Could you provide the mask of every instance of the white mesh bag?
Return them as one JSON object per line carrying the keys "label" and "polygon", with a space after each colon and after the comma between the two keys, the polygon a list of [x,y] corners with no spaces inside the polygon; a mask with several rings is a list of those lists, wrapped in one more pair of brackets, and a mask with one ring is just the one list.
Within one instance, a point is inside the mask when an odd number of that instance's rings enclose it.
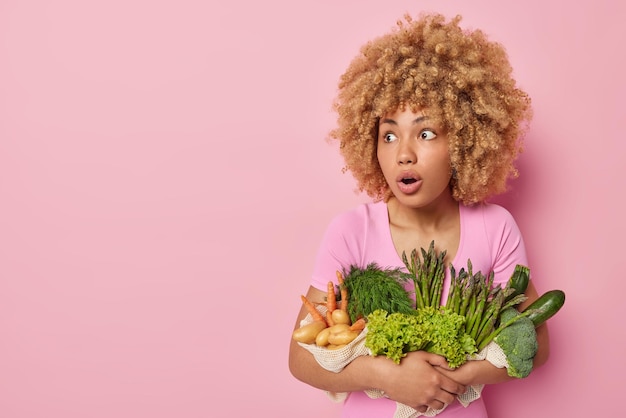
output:
{"label": "white mesh bag", "polygon": [[[325,347],[320,347],[315,344],[311,344],[297,343],[313,354],[318,363],[325,369],[334,372],[338,373],[348,364],[354,359],[362,355],[369,355],[369,351],[365,346],[365,336],[367,331],[365,329],[350,343],[339,349],[329,349]],[[314,321],[309,313],[301,322],[300,326],[306,325]],[[325,316],[327,311],[326,307],[321,305],[316,308]]]}
{"label": "white mesh bag", "polygon": [[[352,361],[359,356],[372,354],[365,345],[365,339],[367,332],[367,326],[351,343],[339,349],[332,350],[312,344],[297,343],[301,346],[311,352],[318,363],[325,369],[337,373]],[[486,360],[499,368],[507,367],[506,357],[498,345],[492,342],[478,353],[467,358],[471,360]],[[396,410],[393,418],[413,418],[421,416],[433,417],[445,410],[446,406],[437,410],[430,408],[423,413],[401,403],[396,403]],[[465,408],[472,402],[480,398],[484,385],[468,386],[466,393],[456,397]],[[347,398],[348,393],[327,392],[328,397],[335,402],[342,402]],[[375,399],[386,396],[381,390],[373,389],[364,392],[371,398]],[[309,313],[300,323],[300,326],[306,325],[314,321]],[[320,305],[316,308],[325,316],[327,310],[325,306]]]}

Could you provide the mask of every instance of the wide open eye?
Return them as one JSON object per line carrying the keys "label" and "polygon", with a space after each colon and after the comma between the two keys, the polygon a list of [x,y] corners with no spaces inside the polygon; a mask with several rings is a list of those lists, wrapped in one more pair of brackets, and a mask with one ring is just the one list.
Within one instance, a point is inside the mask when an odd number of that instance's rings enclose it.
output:
{"label": "wide open eye", "polygon": [[420,138],[424,140],[429,141],[437,137],[437,136],[433,131],[429,130],[424,130],[420,132]]}
{"label": "wide open eye", "polygon": [[398,139],[397,138],[396,135],[390,132],[387,132],[389,133],[384,134],[383,138],[384,142],[389,143],[394,141]]}

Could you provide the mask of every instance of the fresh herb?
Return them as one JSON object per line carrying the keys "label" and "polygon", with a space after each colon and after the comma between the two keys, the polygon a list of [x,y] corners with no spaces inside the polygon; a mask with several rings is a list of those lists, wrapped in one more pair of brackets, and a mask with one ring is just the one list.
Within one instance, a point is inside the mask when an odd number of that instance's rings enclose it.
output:
{"label": "fresh herb", "polygon": [[409,293],[404,286],[412,277],[398,268],[383,268],[375,263],[370,263],[364,268],[353,265],[348,272],[344,272],[344,285],[348,291],[348,312],[353,322],[362,317],[366,317],[377,309],[382,309],[388,312],[412,313],[413,309],[413,302]]}

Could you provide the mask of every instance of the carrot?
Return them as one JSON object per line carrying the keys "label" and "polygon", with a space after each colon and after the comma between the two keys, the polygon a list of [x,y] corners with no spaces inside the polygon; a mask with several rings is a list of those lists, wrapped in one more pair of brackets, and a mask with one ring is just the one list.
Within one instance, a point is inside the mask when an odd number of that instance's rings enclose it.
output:
{"label": "carrot", "polygon": [[320,321],[326,323],[325,319],[322,315],[315,307],[312,302],[311,302],[303,295],[301,295],[301,299],[307,310],[311,315],[314,321]]}
{"label": "carrot", "polygon": [[327,285],[327,311],[331,313],[335,310],[337,306],[336,301],[335,287],[333,282],[329,281]]}
{"label": "carrot", "polygon": [[358,319],[348,328],[352,331],[360,331],[364,329],[366,324],[365,319],[362,317]]}
{"label": "carrot", "polygon": [[347,312],[348,300],[348,290],[346,286],[344,284],[344,279],[342,273],[336,270],[336,274],[338,281],[340,289],[341,296],[340,309]]}
{"label": "carrot", "polygon": [[326,321],[329,327],[330,327],[336,324],[332,317],[332,313],[331,311],[327,311],[326,314]]}

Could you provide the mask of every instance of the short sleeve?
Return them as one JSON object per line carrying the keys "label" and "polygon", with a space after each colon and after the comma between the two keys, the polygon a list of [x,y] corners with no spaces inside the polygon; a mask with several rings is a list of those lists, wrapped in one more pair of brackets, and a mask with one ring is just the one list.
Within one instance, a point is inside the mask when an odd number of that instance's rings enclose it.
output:
{"label": "short sleeve", "polygon": [[336,272],[341,271],[348,270],[351,265],[357,265],[360,261],[365,235],[366,221],[356,209],[337,215],[330,223],[323,236],[314,264],[311,285],[316,288],[325,291],[328,281],[337,282]]}
{"label": "short sleeve", "polygon": [[510,212],[502,206],[492,204],[484,206],[484,222],[488,244],[490,248],[493,259],[493,269],[495,281],[500,283],[505,284],[511,276],[517,264],[528,266],[528,261],[524,241],[520,230],[514,218]]}

